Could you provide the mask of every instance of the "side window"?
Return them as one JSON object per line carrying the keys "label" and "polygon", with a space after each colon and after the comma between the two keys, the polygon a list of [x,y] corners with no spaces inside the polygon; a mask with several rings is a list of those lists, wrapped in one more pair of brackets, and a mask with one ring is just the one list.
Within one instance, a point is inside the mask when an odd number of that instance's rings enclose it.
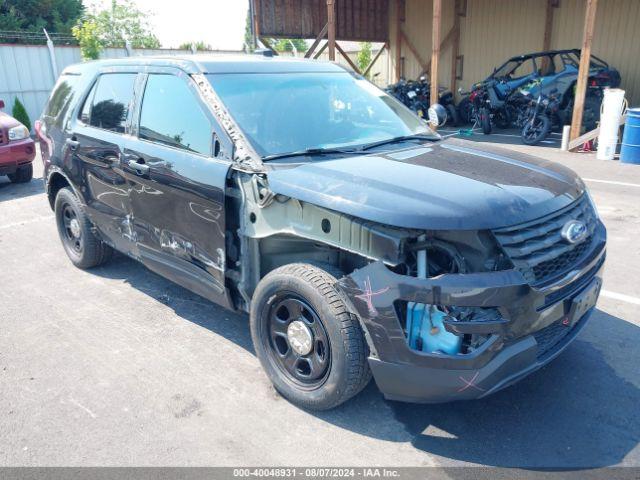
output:
{"label": "side window", "polygon": [[102,74],[87,98],[80,114],[80,119],[91,126],[124,134],[126,121],[133,97],[136,74],[124,73]]}
{"label": "side window", "polygon": [[92,104],[93,99],[97,85],[97,81],[93,86],[90,92],[87,96],[81,111],[79,115],[79,118],[83,123],[88,124],[90,123],[90,116]]}
{"label": "side window", "polygon": [[74,88],[77,84],[80,77],[79,75],[63,74],[59,79],[47,104],[44,114],[45,117],[56,119],[63,109],[67,107],[74,94]]}
{"label": "side window", "polygon": [[148,78],[142,103],[140,118],[139,137],[151,141],[160,143],[210,156],[212,144],[212,128],[210,122],[184,79],[169,74],[152,74]]}
{"label": "side window", "polygon": [[520,78],[530,75],[535,72],[533,60],[529,59],[522,62],[514,71],[511,76],[514,80]]}

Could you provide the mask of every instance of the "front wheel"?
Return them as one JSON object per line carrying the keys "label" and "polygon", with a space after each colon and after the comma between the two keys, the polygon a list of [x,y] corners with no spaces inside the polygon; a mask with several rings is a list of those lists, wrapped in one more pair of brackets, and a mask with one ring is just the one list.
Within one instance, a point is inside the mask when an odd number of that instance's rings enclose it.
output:
{"label": "front wheel", "polygon": [[33,177],[33,167],[32,163],[18,167],[15,173],[9,174],[8,175],[9,180],[13,183],[27,183],[31,181]]}
{"label": "front wheel", "polygon": [[73,264],[78,268],[85,269],[97,266],[107,262],[113,254],[112,248],[105,244],[94,234],[81,202],[70,188],[62,188],[56,195],[54,207],[58,232],[65,251]]}
{"label": "front wheel", "polygon": [[297,263],[281,267],[267,274],[258,285],[252,299],[250,317],[251,334],[256,353],[264,369],[277,391],[293,403],[311,410],[324,410],[336,407],[361,391],[370,379],[371,375],[367,360],[368,351],[363,332],[355,315],[351,313],[334,286],[340,274],[311,264]]}
{"label": "front wheel", "polygon": [[523,142],[528,145],[535,145],[547,138],[550,130],[551,123],[549,118],[545,115],[536,115],[533,120],[528,120],[523,128],[521,135]]}

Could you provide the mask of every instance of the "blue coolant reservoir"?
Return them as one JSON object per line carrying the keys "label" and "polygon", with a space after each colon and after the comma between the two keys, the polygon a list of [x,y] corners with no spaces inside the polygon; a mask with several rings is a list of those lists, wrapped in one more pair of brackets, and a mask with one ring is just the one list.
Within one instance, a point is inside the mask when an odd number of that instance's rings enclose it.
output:
{"label": "blue coolant reservoir", "polygon": [[445,330],[443,323],[446,314],[433,305],[424,304],[409,302],[407,306],[407,328],[408,342],[410,347],[417,350],[430,353],[437,352],[453,355],[460,353],[462,337],[456,335]]}

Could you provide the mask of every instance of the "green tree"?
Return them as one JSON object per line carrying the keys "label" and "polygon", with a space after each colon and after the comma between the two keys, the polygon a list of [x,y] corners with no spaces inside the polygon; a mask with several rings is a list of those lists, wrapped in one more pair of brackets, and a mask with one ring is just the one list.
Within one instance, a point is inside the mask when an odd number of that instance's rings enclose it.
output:
{"label": "green tree", "polygon": [[301,39],[270,39],[272,47],[277,51],[282,52],[289,52],[293,51],[292,42],[298,52],[304,53],[307,49],[307,45],[305,40]]}
{"label": "green tree", "polygon": [[245,47],[243,48],[248,49],[247,53],[253,52],[254,48],[252,29],[251,8],[247,9],[244,39]]}
{"label": "green tree", "polygon": [[360,42],[360,50],[357,55],[357,65],[362,73],[369,65],[371,61],[372,57],[372,50],[370,42]]}
{"label": "green tree", "polygon": [[185,42],[181,44],[180,43],[179,49],[186,50],[191,50],[192,46],[192,45],[196,47],[194,48],[199,51],[203,51],[212,50],[212,48],[210,44],[206,43],[203,41],[199,41],[195,42]]}
{"label": "green tree", "polygon": [[72,28],[72,34],[78,41],[80,47],[82,58],[86,60],[94,60],[98,59],[103,48],[99,33],[99,28],[97,22],[92,17],[82,22]]}
{"label": "green tree", "polygon": [[31,132],[31,122],[28,115],[26,110],[23,104],[16,97],[12,111],[12,116],[17,120],[23,124]]}
{"label": "green tree", "polygon": [[128,41],[133,48],[160,48],[160,42],[151,30],[148,20],[150,13],[142,11],[135,7],[130,0],[112,0],[110,8],[86,14],[73,30],[73,34],[80,43],[85,46],[87,58],[95,58],[96,52],[108,47],[123,48]]}
{"label": "green tree", "polygon": [[83,6],[81,0],[0,0],[0,30],[42,33],[43,27],[50,33],[70,34],[71,30],[83,13]]}

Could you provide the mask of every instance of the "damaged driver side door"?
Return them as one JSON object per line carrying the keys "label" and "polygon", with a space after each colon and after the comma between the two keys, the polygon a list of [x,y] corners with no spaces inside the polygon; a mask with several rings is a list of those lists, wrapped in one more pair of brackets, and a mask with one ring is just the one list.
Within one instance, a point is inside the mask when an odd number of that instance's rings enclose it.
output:
{"label": "damaged driver side door", "polygon": [[130,195],[137,246],[141,261],[150,269],[210,300],[226,306],[230,306],[225,286],[225,240],[224,187],[231,160],[226,152],[231,152],[231,143],[226,138],[199,96],[191,79],[181,72],[162,71],[147,74],[141,83],[142,94],[136,108],[135,136],[125,147],[124,170],[130,184]]}

